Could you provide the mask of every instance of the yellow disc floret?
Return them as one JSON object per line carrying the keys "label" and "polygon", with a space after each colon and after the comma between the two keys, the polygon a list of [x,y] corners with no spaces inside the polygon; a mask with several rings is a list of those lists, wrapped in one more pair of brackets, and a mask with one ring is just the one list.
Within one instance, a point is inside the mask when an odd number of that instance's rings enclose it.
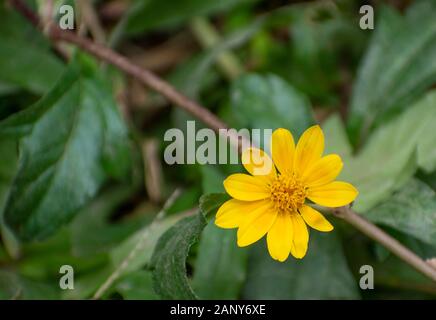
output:
{"label": "yellow disc floret", "polygon": [[275,180],[270,184],[271,199],[277,209],[282,211],[295,212],[304,204],[306,196],[306,188],[297,177],[293,174],[282,174],[277,176]]}

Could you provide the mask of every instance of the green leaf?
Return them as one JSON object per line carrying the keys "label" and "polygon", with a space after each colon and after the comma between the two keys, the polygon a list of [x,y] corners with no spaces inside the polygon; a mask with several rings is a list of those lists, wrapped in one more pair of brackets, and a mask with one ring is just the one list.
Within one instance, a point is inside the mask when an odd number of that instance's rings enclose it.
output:
{"label": "green leaf", "polygon": [[0,213],[2,210],[3,206],[6,199],[7,191],[13,179],[15,170],[17,166],[18,156],[17,144],[14,140],[4,139],[0,139],[0,152],[1,156],[0,167]]}
{"label": "green leaf", "polygon": [[[401,296],[403,294],[403,299],[413,299],[423,293],[436,294],[436,284],[428,278],[390,252],[382,246],[363,236],[353,236],[348,238],[347,244],[344,248],[351,268],[355,273],[357,278],[362,276],[358,272],[362,265],[371,265],[374,269],[374,274],[375,290],[366,291],[364,296],[374,299],[380,298],[379,294],[382,294],[384,289],[390,289],[390,293],[385,298],[391,298],[393,294]],[[395,230],[388,227],[384,227],[389,234],[401,243],[419,256],[425,259],[436,256],[436,248],[424,243],[415,238]]]}
{"label": "green leaf", "polygon": [[412,179],[411,181],[384,202],[365,213],[365,217],[376,223],[392,227],[436,247],[436,192],[424,183],[416,179]]}
{"label": "green leaf", "polygon": [[218,193],[214,194],[210,194],[201,196],[199,203],[200,209],[204,216],[208,218],[211,217],[224,202],[230,199],[230,197],[225,193]]}
{"label": "green leaf", "polygon": [[[195,270],[192,285],[197,295],[203,299],[238,299],[245,278],[247,255],[247,249],[237,247],[236,234],[235,230],[227,230],[219,228],[214,224],[215,218],[212,216],[216,211],[228,197],[226,194],[210,194],[202,197],[200,201],[202,212],[211,215],[211,220],[203,231],[197,253],[197,258],[195,262]],[[210,166],[202,166],[203,180],[203,193],[224,191],[222,183],[224,179],[223,174],[214,167]]]}
{"label": "green leaf", "polygon": [[162,235],[157,244],[154,251],[151,262],[153,270],[153,281],[155,291],[164,299],[184,299],[188,300],[197,299],[196,295],[189,284],[186,267],[186,259],[189,253],[189,249],[198,239],[203,229],[206,225],[206,221],[203,215],[200,213],[194,216],[185,218],[179,222]]}
{"label": "green leaf", "polygon": [[165,299],[196,299],[197,296],[192,289],[187,276],[186,263],[186,259],[189,254],[190,247],[196,242],[207,223],[206,218],[214,213],[217,209],[228,197],[226,194],[213,194],[204,196],[200,200],[200,212],[194,216],[187,217],[181,220],[164,233],[159,239],[154,249],[153,255],[151,259],[151,267],[153,271],[153,280],[155,292]]}
{"label": "green leaf", "polygon": [[422,132],[419,138],[419,141],[417,149],[417,156],[418,166],[423,169],[426,173],[430,173],[436,170],[436,150],[434,142],[435,142],[436,136],[434,129],[434,124],[436,121],[436,90],[433,90],[423,98],[421,103],[426,106],[429,111],[432,110],[431,114],[427,114],[428,118],[424,120],[420,125]]}
{"label": "green leaf", "polygon": [[248,276],[243,294],[245,299],[354,299],[359,298],[356,282],[349,270],[338,237],[333,233],[327,233],[311,232],[308,253],[302,260],[290,258],[284,263],[275,262],[269,255],[264,241],[257,243],[250,254]]}
{"label": "green leaf", "polygon": [[100,195],[82,210],[80,211],[70,225],[72,246],[72,250],[75,256],[91,256],[98,253],[107,252],[113,248],[118,246],[127,238],[152,220],[159,208],[149,204],[145,204],[133,212],[128,212],[125,219],[118,221],[110,221],[112,216],[118,213],[120,206],[129,199],[132,195],[133,188],[129,187],[121,186],[108,190]]}
{"label": "green leaf", "polygon": [[19,260],[18,259],[20,274],[36,280],[47,281],[58,287],[59,277],[59,268],[63,265],[70,265],[74,267],[74,271],[76,275],[96,270],[100,268],[109,261],[106,255],[96,253],[95,255],[81,258],[73,255],[71,251],[71,245],[68,230],[64,228],[60,230],[57,234],[42,242],[23,243],[22,248],[22,254]]}
{"label": "green leaf", "polygon": [[429,167],[436,165],[436,158],[433,154],[433,148],[428,141],[436,138],[433,127],[436,116],[436,91],[432,91],[422,99],[410,107],[399,116],[376,130],[371,136],[362,150],[356,157],[345,159],[345,166],[340,178],[354,184],[360,192],[355,204],[356,210],[363,213],[368,210],[400,188],[412,177],[421,162]]}
{"label": "green leaf", "polygon": [[[5,222],[24,240],[42,239],[53,233],[63,224],[70,220],[78,210],[92,198],[108,175],[117,175],[128,168],[129,145],[126,130],[110,92],[104,82],[96,76],[96,67],[84,58],[78,58],[72,65],[56,87],[36,104],[0,122],[0,135],[21,136],[19,168],[5,208]],[[116,172],[109,172],[108,168],[119,166]]]}
{"label": "green leaf", "polygon": [[21,17],[11,8],[6,8],[3,2],[0,6],[0,15],[3,19],[0,23],[0,81],[10,85],[20,87],[37,94],[41,94],[46,92],[53,87],[56,82],[60,77],[65,68],[61,61],[52,53],[50,52],[48,44],[41,34],[28,23],[25,19]]}
{"label": "green leaf", "polygon": [[202,188],[204,194],[215,193],[225,193],[223,182],[225,178],[222,172],[216,166],[208,165],[201,166],[202,178]]}
{"label": "green leaf", "polygon": [[[333,93],[341,82],[341,69],[344,63],[342,56],[347,55],[347,63],[353,61],[357,51],[363,49],[366,43],[365,33],[348,12],[357,12],[358,8],[355,3],[350,2],[350,8],[344,12],[344,2],[339,6],[329,7],[322,3],[314,3],[303,6],[295,6],[295,11],[289,29],[291,36],[291,44],[286,46],[281,50],[276,49],[276,57],[268,59],[272,69],[291,83],[298,89],[305,93],[314,102],[318,105],[337,105],[339,97]],[[278,46],[277,42],[273,41],[271,47]]]}
{"label": "green leaf", "polygon": [[[135,232],[109,251],[109,263],[102,268],[97,269],[95,268],[90,272],[81,274],[77,277],[74,291],[67,291],[64,295],[66,299],[82,299],[89,298],[110,277],[124,264],[122,271],[119,273],[120,281],[131,274],[136,272],[145,267],[150,267],[150,261],[153,251],[160,236],[183,217],[181,215],[173,214],[163,219],[144,226],[139,230]],[[120,233],[122,236],[125,230],[117,230],[114,228],[112,232],[117,234],[111,235],[106,243],[100,241],[100,244],[106,245],[105,247],[88,244],[91,248],[80,246],[81,251],[77,252],[77,246],[72,248],[78,253],[92,254],[92,249],[96,247],[96,252],[108,250],[108,243],[111,247],[113,238],[120,238]],[[118,282],[106,291],[105,297],[115,290]],[[132,251],[137,252],[132,257]],[[88,255],[87,260],[92,256]],[[137,248],[140,241],[139,250]],[[117,227],[121,229],[122,225]]]}
{"label": "green leaf", "polygon": [[243,76],[233,83],[231,94],[231,102],[234,116],[239,120],[240,127],[248,128],[271,129],[282,127],[289,129],[295,134],[300,134],[308,127],[314,123],[309,102],[304,96],[279,77],[272,75],[261,76],[261,75],[252,74]]}
{"label": "green leaf", "polygon": [[6,203],[8,193],[10,189],[17,166],[18,160],[18,153],[17,142],[13,140],[3,139],[0,138],[0,153],[2,157],[0,164],[0,232],[3,243],[9,255],[15,258],[19,256],[20,247],[17,240],[13,234],[5,224],[3,215],[4,207]]}
{"label": "green leaf", "polygon": [[127,32],[131,34],[136,34],[156,28],[161,28],[172,27],[184,21],[197,16],[213,14],[224,11],[245,3],[253,3],[259,0],[224,0],[214,1],[192,0],[165,1],[153,0],[136,0],[142,2],[135,6],[135,11],[130,13],[127,23]]}
{"label": "green leaf", "polygon": [[327,154],[335,153],[346,159],[352,155],[352,149],[350,144],[348,138],[343,122],[338,114],[334,114],[322,123],[322,127],[325,137],[325,149],[324,153]]}
{"label": "green leaf", "polygon": [[[65,68],[59,60],[48,52],[26,42],[18,40],[4,40],[0,35],[0,80],[11,85],[15,85],[37,94],[41,94],[47,92],[59,79]],[[29,50],[33,53],[30,55],[28,54]]]}
{"label": "green leaf", "polygon": [[126,239],[122,242],[109,253],[114,266],[119,266],[131,253],[140,241],[142,242],[141,248],[141,252],[136,255],[135,257],[130,260],[128,265],[123,272],[125,274],[140,269],[141,267],[149,265],[153,252],[160,237],[171,227],[181,220],[182,216],[177,214],[173,214],[161,220],[145,226]]}
{"label": "green leaf", "polygon": [[237,247],[236,234],[235,230],[227,230],[216,227],[213,218],[203,231],[198,249],[197,259],[195,265],[195,270],[192,285],[197,295],[203,299],[237,299],[239,295],[246,276],[247,252],[246,248]]}
{"label": "green leaf", "polygon": [[59,289],[56,289],[56,287],[49,285],[45,283],[34,281],[23,277],[17,274],[7,271],[0,270],[0,299],[4,300],[8,299],[19,300],[39,300],[43,299],[46,300],[50,299],[51,300],[59,299]]}
{"label": "green leaf", "polygon": [[380,10],[381,15],[376,23],[375,33],[371,42],[370,47],[361,65],[356,84],[355,84],[351,103],[349,127],[354,144],[360,143],[373,127],[381,124],[393,115],[406,108],[428,88],[435,83],[436,77],[436,25],[436,3],[432,1],[420,1],[410,8],[404,18],[392,9],[384,8]]}
{"label": "green leaf", "polygon": [[128,275],[116,283],[115,290],[122,295],[124,299],[131,300],[156,300],[159,298],[156,294],[153,289],[152,282],[152,276],[151,272],[144,270],[139,270]]}

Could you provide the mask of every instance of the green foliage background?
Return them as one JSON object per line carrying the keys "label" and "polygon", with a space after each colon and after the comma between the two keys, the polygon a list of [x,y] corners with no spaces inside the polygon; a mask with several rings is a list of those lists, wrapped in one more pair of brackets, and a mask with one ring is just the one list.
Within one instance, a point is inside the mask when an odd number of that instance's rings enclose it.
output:
{"label": "green foliage background", "polygon": [[[235,231],[218,229],[213,223],[215,210],[227,199],[221,182],[228,174],[243,170],[237,165],[166,165],[163,160],[165,130],[175,127],[186,131],[186,121],[195,119],[118,71],[73,48],[64,47],[71,55],[70,62],[61,57],[48,40],[2,0],[0,6],[0,299],[84,299],[93,297],[114,272],[118,275],[99,298],[107,299],[410,299],[435,299],[436,285],[381,247],[338,219],[329,217],[336,229],[332,234],[311,233],[308,255],[301,261],[290,258],[283,264],[270,259],[264,240],[247,248],[237,248]],[[108,44],[138,63],[150,66],[183,93],[197,100],[235,128],[289,128],[296,136],[313,123],[320,122],[326,135],[327,151],[341,154],[346,165],[340,178],[352,182],[361,192],[353,208],[424,258],[436,258],[436,105],[436,2],[432,0],[396,1],[394,6],[381,1],[373,3],[376,15],[375,30],[359,29],[359,8],[363,1],[310,1],[302,3],[291,1],[231,0],[213,1],[197,0],[132,0],[116,18],[105,17],[106,1],[93,1],[108,36]],[[70,264],[75,270],[74,290],[59,290],[59,267]],[[359,290],[361,265],[373,265],[375,272],[375,290]],[[165,201],[177,187],[182,194],[162,212]],[[154,66],[168,54],[173,59],[159,68]],[[37,10],[44,1],[26,1]],[[158,52],[159,59],[152,58],[150,52]],[[151,142],[155,152],[145,151]]]}

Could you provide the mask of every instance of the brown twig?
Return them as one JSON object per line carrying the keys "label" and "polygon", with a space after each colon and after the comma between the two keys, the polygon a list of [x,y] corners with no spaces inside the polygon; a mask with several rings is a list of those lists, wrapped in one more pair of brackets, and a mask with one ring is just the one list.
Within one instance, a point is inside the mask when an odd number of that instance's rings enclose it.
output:
{"label": "brown twig", "polygon": [[222,128],[226,128],[226,125],[212,113],[198,104],[177,91],[174,87],[160,78],[150,71],[132,63],[125,57],[103,46],[92,42],[85,38],[80,37],[71,32],[65,31],[53,26],[50,31],[50,38],[56,41],[65,41],[74,44],[80,48],[96,57],[109,63],[117,67],[123,71],[164,96],[170,101],[179,106],[202,121],[214,130],[218,132]]}
{"label": "brown twig", "polygon": [[348,207],[341,207],[332,210],[334,215],[344,220],[370,238],[381,244],[390,251],[429,278],[436,282],[436,269],[429,263],[425,261],[413,252],[401,244],[401,243],[378,227],[358,214]]}
{"label": "brown twig", "polygon": [[[115,66],[129,75],[137,79],[145,85],[159,93],[171,102],[180,107],[201,121],[216,132],[220,132],[220,129],[226,129],[227,125],[207,109],[179,92],[171,85],[157,76],[152,72],[133,63],[125,57],[106,47],[89,40],[89,39],[81,37],[72,32],[60,29],[57,25],[52,25],[47,35],[54,41],[64,41],[75,45],[85,51],[102,60]],[[39,26],[39,18],[24,4],[22,0],[8,0],[13,6],[31,20],[34,25]],[[241,138],[231,132],[227,132],[223,134],[228,137],[233,145],[239,146]]]}
{"label": "brown twig", "polygon": [[[121,70],[130,75],[161,94],[171,101],[202,121],[212,129],[218,132],[222,128],[227,128],[226,124],[207,109],[178,92],[175,88],[148,70],[142,68],[132,63],[126,58],[108,48],[81,37],[73,33],[59,29],[53,25],[48,35],[54,41],[64,41],[75,45],[98,58],[107,62],[117,67]],[[389,250],[401,259],[429,278],[436,282],[436,269],[415,254],[392,237],[376,226],[359,215],[348,207],[342,207],[333,210],[333,213],[344,220],[369,237],[383,245]],[[38,25],[38,20],[30,10],[25,6],[21,0],[9,0],[14,7],[35,24]],[[239,137],[231,136],[231,142],[239,144]]]}

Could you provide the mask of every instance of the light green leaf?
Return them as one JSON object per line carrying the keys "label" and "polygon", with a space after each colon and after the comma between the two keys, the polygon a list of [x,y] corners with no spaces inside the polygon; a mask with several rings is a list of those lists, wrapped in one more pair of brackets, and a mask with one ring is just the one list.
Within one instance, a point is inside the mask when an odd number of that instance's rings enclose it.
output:
{"label": "light green leaf", "polygon": [[424,183],[416,179],[412,179],[397,192],[381,204],[366,212],[365,216],[373,222],[392,227],[436,247],[436,192]]}
{"label": "light green leaf", "polygon": [[360,190],[355,205],[356,210],[363,213],[390,195],[394,190],[398,190],[417,170],[418,164],[424,163],[429,167],[436,165],[436,157],[432,156],[432,148],[428,141],[436,138],[433,128],[433,124],[436,118],[436,91],[432,91],[405,111],[399,116],[378,129],[373,133],[360,153],[355,157],[346,159],[344,169],[340,178],[352,183]]}
{"label": "light green leaf", "polygon": [[342,121],[338,114],[334,114],[324,121],[322,127],[324,134],[326,138],[325,143],[325,149],[324,154],[332,154],[332,153],[340,155],[344,159],[346,159],[352,155],[352,149],[348,139],[347,134]]}
{"label": "light green leaf", "polygon": [[[103,81],[97,77],[95,67],[84,57],[73,62],[65,76],[51,92],[34,105],[0,122],[0,135],[25,136],[21,139],[19,168],[5,208],[5,222],[24,240],[41,239],[51,234],[63,224],[71,219],[80,207],[93,197],[108,174],[116,176],[129,167],[129,146],[126,130],[110,92]],[[115,171],[110,169],[117,166]]]}
{"label": "light green leaf", "polygon": [[234,82],[231,92],[231,101],[233,114],[239,121],[240,127],[248,128],[275,129],[281,127],[289,129],[295,134],[300,134],[308,127],[313,124],[313,119],[309,102],[304,96],[279,77],[272,75],[263,76],[254,74],[243,76]]}
{"label": "light green leaf", "polygon": [[380,10],[381,15],[376,23],[375,33],[368,51],[360,69],[357,81],[355,85],[351,103],[349,129],[354,143],[360,143],[374,126],[382,124],[385,120],[407,107],[436,81],[436,26],[436,2],[423,0],[415,3],[403,17],[392,9],[384,8]]}
{"label": "light green leaf", "polygon": [[432,90],[421,102],[426,105],[428,110],[432,110],[428,116],[429,118],[419,124],[419,129],[423,131],[420,136],[417,151],[417,156],[418,166],[424,170],[425,172],[430,173],[436,170],[436,150],[435,146],[436,134],[434,128],[434,123],[436,123],[436,90]]}
{"label": "light green leaf", "polygon": [[356,281],[349,270],[338,237],[333,233],[328,234],[316,232],[311,232],[308,253],[304,259],[300,260],[289,258],[284,264],[273,260],[269,255],[264,241],[257,243],[250,254],[248,276],[244,291],[244,299],[355,299],[359,297]]}

